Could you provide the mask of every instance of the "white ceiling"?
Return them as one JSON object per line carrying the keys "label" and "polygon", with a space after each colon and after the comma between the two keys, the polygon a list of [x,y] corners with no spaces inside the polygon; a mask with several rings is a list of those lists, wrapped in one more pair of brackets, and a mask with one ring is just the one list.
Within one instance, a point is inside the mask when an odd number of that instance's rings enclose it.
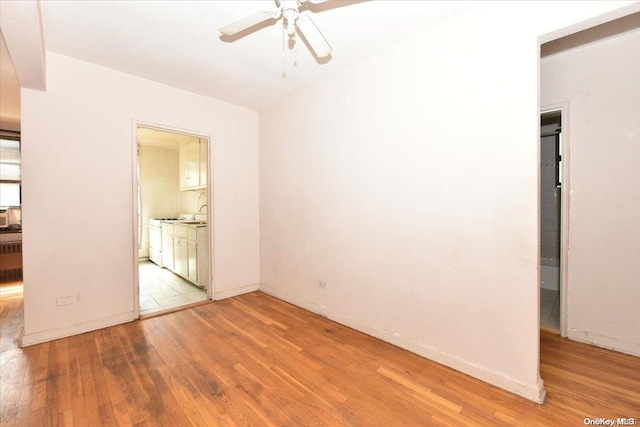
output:
{"label": "white ceiling", "polygon": [[276,9],[275,1],[52,1],[42,0],[42,14],[46,49],[235,104],[255,109],[269,105],[302,88],[348,67],[369,56],[478,4],[478,2],[424,1],[332,1],[309,7],[311,15],[334,50],[329,62],[319,64],[304,44],[299,42],[294,51],[286,50],[286,78],[283,78],[282,26],[280,21],[231,42],[221,40],[218,27],[258,11]]}
{"label": "white ceiling", "polygon": [[[232,41],[222,41],[218,27],[257,11],[276,9],[275,1],[157,1],[140,0],[118,1],[105,0],[85,1],[41,0],[44,44],[47,50],[101,65],[234,104],[256,109],[269,105],[300,89],[340,71],[378,52],[433,26],[480,3],[469,1],[334,0],[318,5],[309,5],[305,13],[309,13],[333,48],[333,53],[329,60],[317,61],[300,39],[293,50],[286,49],[283,61],[282,19],[273,25],[266,25]],[[0,128],[20,130],[20,95],[19,84],[4,39],[0,38]]]}

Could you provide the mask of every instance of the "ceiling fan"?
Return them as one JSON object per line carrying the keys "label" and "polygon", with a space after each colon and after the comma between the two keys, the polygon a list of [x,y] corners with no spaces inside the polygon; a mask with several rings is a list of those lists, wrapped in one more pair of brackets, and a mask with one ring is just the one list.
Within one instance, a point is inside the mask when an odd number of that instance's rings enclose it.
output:
{"label": "ceiling fan", "polygon": [[275,0],[278,7],[275,11],[262,11],[252,14],[233,22],[219,28],[219,30],[223,35],[232,36],[251,27],[270,20],[276,21],[283,16],[287,32],[290,38],[295,35],[296,29],[305,39],[317,57],[322,58],[330,55],[332,50],[329,44],[311,18],[306,14],[301,14],[300,9],[304,10],[310,4],[320,4],[329,0]]}

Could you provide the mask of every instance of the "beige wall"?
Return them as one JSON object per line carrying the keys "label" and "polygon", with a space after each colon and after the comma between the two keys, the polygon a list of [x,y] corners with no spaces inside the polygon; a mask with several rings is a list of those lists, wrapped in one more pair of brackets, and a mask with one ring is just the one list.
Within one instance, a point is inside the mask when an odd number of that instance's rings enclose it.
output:
{"label": "beige wall", "polygon": [[139,257],[143,258],[149,256],[149,247],[148,224],[150,218],[159,218],[176,217],[181,211],[181,196],[179,188],[179,153],[177,145],[175,149],[144,145],[139,148],[139,162],[142,214],[142,237],[140,246]]}
{"label": "beige wall", "polygon": [[[47,56],[47,92],[22,89],[24,290],[25,345],[131,320],[134,316],[134,273],[138,258],[134,251],[134,138],[136,121],[211,137],[213,146],[210,159],[212,165],[213,225],[210,229],[215,299],[258,288],[259,278],[258,187],[258,114],[252,111],[102,67],[49,52]],[[56,298],[74,296],[74,304],[56,307]]]}
{"label": "beige wall", "polygon": [[207,206],[203,207],[201,206],[207,204],[207,197],[206,190],[190,190],[180,192],[180,213],[198,213],[200,209],[200,213],[207,213]]}
{"label": "beige wall", "polygon": [[570,156],[569,205],[568,291],[567,332],[569,337],[640,356],[640,201],[640,30],[544,58],[541,62],[541,104],[546,105],[569,101],[569,127],[562,130],[568,131]]}
{"label": "beige wall", "polygon": [[[272,294],[539,402],[544,396],[538,372],[539,335],[538,236],[539,115],[538,98],[539,36],[619,6],[611,3],[536,3],[498,2],[483,5],[293,95],[260,113],[260,159],[261,289]],[[326,281],[327,289],[319,288],[319,281]]]}

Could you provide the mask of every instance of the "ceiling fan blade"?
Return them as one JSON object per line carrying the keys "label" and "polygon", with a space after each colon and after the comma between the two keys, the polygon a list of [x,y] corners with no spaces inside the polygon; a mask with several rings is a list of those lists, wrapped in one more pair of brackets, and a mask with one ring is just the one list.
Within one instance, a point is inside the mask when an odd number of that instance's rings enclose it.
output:
{"label": "ceiling fan blade", "polygon": [[224,35],[231,36],[246,29],[270,19],[276,19],[278,13],[267,11],[261,11],[245,17],[219,28],[219,31]]}
{"label": "ceiling fan blade", "polygon": [[301,15],[297,21],[297,28],[301,34],[318,57],[321,58],[328,56],[332,51],[332,49],[318,28],[310,17],[306,15]]}

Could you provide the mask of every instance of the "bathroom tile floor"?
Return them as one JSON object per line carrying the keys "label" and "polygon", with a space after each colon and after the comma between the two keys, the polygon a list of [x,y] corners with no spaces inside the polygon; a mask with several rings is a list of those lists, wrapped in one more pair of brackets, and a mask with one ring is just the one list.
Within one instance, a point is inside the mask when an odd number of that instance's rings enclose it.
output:
{"label": "bathroom tile floor", "polygon": [[174,308],[193,303],[207,300],[207,294],[205,289],[198,287],[168,270],[159,267],[155,264],[149,261],[142,261],[139,263],[140,311],[140,315],[146,315]]}
{"label": "bathroom tile floor", "polygon": [[559,318],[560,316],[559,312],[560,304],[559,291],[552,290],[541,288],[540,301],[540,327],[543,329],[554,331],[559,333]]}

